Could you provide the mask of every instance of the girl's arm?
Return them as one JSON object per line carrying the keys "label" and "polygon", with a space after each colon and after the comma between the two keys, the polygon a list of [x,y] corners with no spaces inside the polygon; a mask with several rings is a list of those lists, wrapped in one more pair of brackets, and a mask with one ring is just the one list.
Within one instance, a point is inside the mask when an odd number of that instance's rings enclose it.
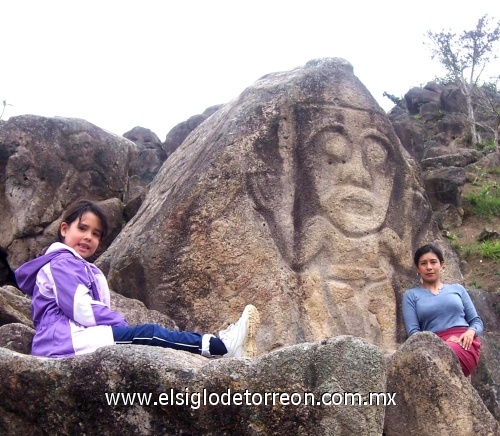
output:
{"label": "girl's arm", "polygon": [[87,327],[99,325],[113,325],[126,326],[127,324],[123,315],[110,309],[102,302],[93,299],[90,292],[90,281],[88,273],[80,259],[67,257],[50,262],[50,270],[54,284],[54,291],[57,303],[59,307],[66,316],[81,325]]}
{"label": "girl's arm", "polygon": [[415,298],[414,300],[413,295],[408,291],[403,295],[402,309],[404,322],[405,326],[408,336],[421,331],[421,330],[416,310]]}

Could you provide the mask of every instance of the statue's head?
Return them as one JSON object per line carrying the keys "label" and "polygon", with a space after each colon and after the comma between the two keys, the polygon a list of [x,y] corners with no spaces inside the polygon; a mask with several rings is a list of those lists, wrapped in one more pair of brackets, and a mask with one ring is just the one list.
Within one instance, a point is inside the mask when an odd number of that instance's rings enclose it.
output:
{"label": "statue's head", "polygon": [[326,59],[309,62],[304,69],[305,76],[300,87],[299,101],[294,104],[295,137],[297,154],[297,164],[300,202],[308,202],[309,206],[301,208],[309,215],[322,215],[343,233],[349,236],[360,236],[377,232],[385,221],[393,191],[395,177],[401,155],[401,149],[389,119],[371,95],[353,73],[351,64],[341,59]]}
{"label": "statue's head", "polygon": [[357,108],[341,107],[325,103],[310,104],[299,104],[296,109],[298,124],[297,128],[298,140],[298,166],[304,180],[309,181],[305,185],[309,201],[316,202],[316,212],[326,218],[347,236],[362,235],[376,232],[384,223],[391,197],[396,166],[394,156],[396,145],[392,128],[385,115]]}

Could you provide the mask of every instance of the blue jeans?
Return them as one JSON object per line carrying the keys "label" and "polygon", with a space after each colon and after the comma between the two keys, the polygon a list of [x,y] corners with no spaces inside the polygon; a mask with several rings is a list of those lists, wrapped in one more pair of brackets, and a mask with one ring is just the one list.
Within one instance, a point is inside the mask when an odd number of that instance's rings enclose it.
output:
{"label": "blue jeans", "polygon": [[192,353],[201,354],[202,350],[202,335],[197,333],[172,331],[155,324],[142,324],[134,326],[112,326],[114,340],[116,344],[132,344],[158,346],[191,352]]}

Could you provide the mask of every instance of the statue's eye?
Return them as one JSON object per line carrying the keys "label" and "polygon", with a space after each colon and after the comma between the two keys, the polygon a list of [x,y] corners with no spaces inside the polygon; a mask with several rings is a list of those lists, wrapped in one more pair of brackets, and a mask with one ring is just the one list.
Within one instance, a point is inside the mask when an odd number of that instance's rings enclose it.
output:
{"label": "statue's eye", "polygon": [[349,156],[350,152],[349,144],[347,139],[344,135],[340,133],[335,131],[326,130],[321,132],[316,136],[315,140],[319,147],[325,154],[329,160],[329,163],[333,163],[333,161],[340,162],[346,162]]}
{"label": "statue's eye", "polygon": [[365,159],[366,164],[373,164],[378,166],[384,164],[386,160],[387,156],[387,150],[382,141],[377,138],[373,137],[367,137],[364,141],[363,147]]}

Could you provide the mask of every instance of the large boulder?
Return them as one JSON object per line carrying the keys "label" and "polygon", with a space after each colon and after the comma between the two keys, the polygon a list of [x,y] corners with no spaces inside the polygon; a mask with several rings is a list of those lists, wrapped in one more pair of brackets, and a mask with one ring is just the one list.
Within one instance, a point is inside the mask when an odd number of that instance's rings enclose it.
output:
{"label": "large boulder", "polygon": [[180,330],[174,321],[166,315],[155,310],[149,310],[141,301],[128,298],[111,290],[110,289],[111,309],[123,314],[130,325],[135,325],[149,323],[159,324],[171,330]]}
{"label": "large boulder", "polygon": [[189,119],[178,124],[171,129],[168,133],[162,147],[168,157],[179,147],[193,130],[194,130],[208,118],[220,109],[224,105],[215,105],[208,108],[201,114],[193,115]]}
{"label": "large boulder", "polygon": [[415,115],[420,113],[422,106],[430,104],[435,104],[437,109],[439,107],[441,97],[442,89],[434,87],[430,89],[426,87],[422,88],[414,87],[407,92],[404,97],[407,108],[410,114]]}
{"label": "large boulder", "polygon": [[135,127],[122,135],[136,144],[137,148],[137,152],[134,156],[130,164],[129,171],[129,177],[127,191],[125,198],[125,202],[127,205],[132,202],[137,202],[137,199],[141,197],[147,186],[153,179],[156,175],[167,157],[167,155],[163,149],[161,141],[151,130],[141,127]]}
{"label": "large boulder", "polygon": [[466,181],[466,174],[464,169],[459,167],[448,167],[433,170],[424,175],[425,186],[432,205],[437,210],[442,204],[450,204],[458,208],[462,207],[461,194]]}
{"label": "large boulder", "polygon": [[387,392],[395,393],[395,403],[386,408],[384,433],[388,436],[397,435],[448,435],[467,436],[475,434],[486,435],[499,435],[500,428],[498,423],[483,403],[468,379],[464,377],[457,358],[446,344],[434,334],[430,332],[413,334],[388,361],[387,376]]}
{"label": "large boulder", "polygon": [[488,292],[477,289],[471,289],[469,293],[478,312],[481,316],[485,327],[484,331],[481,336],[481,354],[478,366],[472,374],[472,383],[477,390],[484,403],[499,422],[500,420],[500,341],[500,293],[498,288],[496,292]]}
{"label": "large boulder", "polygon": [[0,287],[0,326],[11,323],[20,323],[32,328],[33,324],[31,317],[31,299],[16,288],[12,286]]}
{"label": "large boulder", "polygon": [[0,235],[0,252],[6,253],[6,261],[12,269],[39,253],[57,229],[51,226],[70,203],[81,197],[88,197],[98,200],[115,198],[122,200],[127,186],[128,166],[135,145],[131,141],[103,130],[81,119],[49,118],[28,115],[11,118],[0,126],[0,213],[2,228]]}
{"label": "large boulder", "polygon": [[466,172],[464,168],[458,167],[447,167],[435,169],[424,173],[424,181],[427,195],[428,195],[434,211],[436,220],[440,228],[446,230],[457,227],[461,225],[464,213],[462,206],[462,194],[463,188],[466,182]]}
{"label": "large boulder", "polygon": [[[163,434],[271,434],[326,435],[349,434],[380,435],[383,427],[384,401],[370,397],[370,393],[383,393],[385,386],[385,364],[381,351],[376,347],[353,337],[339,337],[320,344],[302,344],[282,349],[253,360],[240,358],[210,360],[194,354],[155,347],[126,345],[101,348],[92,354],[66,359],[50,359],[25,356],[0,347],[0,433],[5,434],[100,434],[112,435]],[[122,402],[135,397],[134,404]]]}
{"label": "large boulder", "polygon": [[[195,130],[165,163],[151,185],[142,207],[98,262],[108,276],[112,288],[174,318],[182,329],[208,331],[220,329],[238,317],[246,303],[254,303],[261,312],[262,327],[257,335],[260,353],[286,345],[350,333],[388,349],[396,348],[396,340],[405,337],[399,309],[402,293],[415,279],[411,257],[416,246],[426,242],[441,240],[415,166],[402,147],[385,113],[354,74],[352,66],[342,58],[310,61],[305,67],[265,76],[215,113]],[[447,272],[454,282],[462,279],[455,256],[443,242],[448,262]]]}
{"label": "large boulder", "polygon": [[12,350],[24,354],[30,354],[31,350],[32,340],[35,333],[35,330],[22,323],[11,323],[0,326],[0,347]]}
{"label": "large boulder", "polygon": [[416,121],[411,117],[406,109],[396,106],[388,115],[395,131],[403,146],[408,153],[418,162],[421,160],[426,148],[426,126]]}
{"label": "large boulder", "polygon": [[458,149],[458,150],[438,156],[429,157],[421,159],[421,166],[423,170],[429,170],[447,167],[465,167],[478,161],[484,157],[484,154],[477,150],[463,149]]}

